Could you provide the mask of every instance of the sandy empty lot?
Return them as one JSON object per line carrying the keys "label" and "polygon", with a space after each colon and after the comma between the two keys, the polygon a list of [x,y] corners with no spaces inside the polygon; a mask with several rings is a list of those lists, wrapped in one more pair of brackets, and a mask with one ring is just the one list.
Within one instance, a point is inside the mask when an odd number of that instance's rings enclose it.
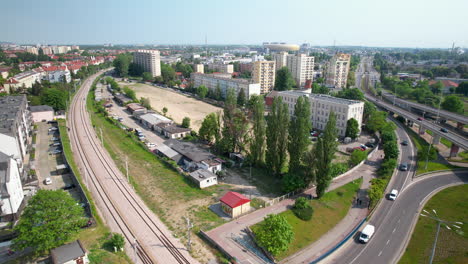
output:
{"label": "sandy empty lot", "polygon": [[176,122],[180,124],[183,118],[187,116],[191,119],[191,128],[197,132],[198,131],[205,116],[213,112],[223,111],[222,109],[178,93],[144,84],[136,83],[119,82],[119,84],[122,88],[126,86],[133,89],[136,92],[137,98],[145,97],[150,99],[151,105],[156,111],[162,112],[163,107],[167,107],[168,111],[167,116],[171,117]]}

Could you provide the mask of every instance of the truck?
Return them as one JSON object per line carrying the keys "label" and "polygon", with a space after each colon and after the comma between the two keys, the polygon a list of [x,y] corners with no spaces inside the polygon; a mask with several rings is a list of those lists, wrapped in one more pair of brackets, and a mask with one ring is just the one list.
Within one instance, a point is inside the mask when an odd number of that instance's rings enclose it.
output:
{"label": "truck", "polygon": [[367,224],[362,231],[359,238],[359,241],[363,243],[367,243],[373,235],[375,231],[375,227],[373,225]]}

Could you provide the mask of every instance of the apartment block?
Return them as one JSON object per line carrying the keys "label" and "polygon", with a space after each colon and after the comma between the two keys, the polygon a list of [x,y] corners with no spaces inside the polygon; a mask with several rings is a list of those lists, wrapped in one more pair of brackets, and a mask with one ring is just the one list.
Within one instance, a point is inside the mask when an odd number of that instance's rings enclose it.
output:
{"label": "apartment block", "polygon": [[330,112],[333,111],[336,115],[336,125],[339,136],[345,136],[347,121],[352,118],[356,119],[359,125],[359,129],[362,125],[362,120],[364,109],[364,103],[360,101],[338,98],[327,95],[319,94],[311,94],[310,89],[305,91],[285,91],[277,92],[277,96],[281,96],[283,101],[288,105],[288,110],[291,117],[294,116],[294,108],[298,98],[302,96],[308,97],[310,104],[311,120],[313,128],[319,130],[324,130],[329,118]]}
{"label": "apartment block", "polygon": [[41,73],[38,72],[34,70],[30,70],[32,71],[28,71],[22,72],[16,75],[9,79],[5,82],[4,87],[7,93],[10,93],[11,89],[16,89],[31,88],[34,83],[37,82],[41,82]]}
{"label": "apartment block", "polygon": [[133,53],[133,62],[137,64],[142,66],[145,72],[149,72],[151,73],[153,77],[160,76],[161,76],[160,54],[161,53],[157,50],[139,50]]}
{"label": "apartment block", "polygon": [[332,58],[329,63],[326,79],[326,84],[335,88],[335,89],[339,89],[346,88],[347,81],[350,65],[351,55],[343,53],[336,53]]}
{"label": "apartment block", "polygon": [[289,54],[286,52],[281,52],[274,55],[276,66],[276,71],[283,67],[287,67],[290,71],[298,87],[303,87],[306,83],[307,80],[313,80],[314,68],[314,57],[303,54]]}
{"label": "apartment block", "polygon": [[202,64],[195,64],[194,67],[194,72],[199,73],[204,73],[204,65]]}
{"label": "apartment block", "polygon": [[236,96],[243,88],[245,95],[249,98],[255,94],[260,95],[260,83],[255,83],[245,79],[234,79],[229,77],[225,74],[221,75],[215,74],[210,74],[192,73],[191,78],[195,87],[198,87],[202,85],[206,86],[208,89],[213,91],[219,86],[221,90],[222,96],[225,97],[228,90],[231,89],[235,90]]}
{"label": "apartment block", "polygon": [[17,162],[10,156],[0,151],[0,222],[7,222],[16,220],[19,216],[20,212],[20,209],[24,199],[24,194],[22,186],[20,174]]}
{"label": "apartment block", "polygon": [[261,94],[265,94],[273,90],[274,85],[275,81],[275,61],[257,61],[252,64],[254,65],[253,66],[252,79],[254,83],[260,83],[260,92]]}
{"label": "apartment block", "polygon": [[230,74],[234,72],[234,66],[235,65],[231,64],[215,63],[212,63],[208,64],[208,69],[212,70],[216,72],[225,73],[230,73]]}

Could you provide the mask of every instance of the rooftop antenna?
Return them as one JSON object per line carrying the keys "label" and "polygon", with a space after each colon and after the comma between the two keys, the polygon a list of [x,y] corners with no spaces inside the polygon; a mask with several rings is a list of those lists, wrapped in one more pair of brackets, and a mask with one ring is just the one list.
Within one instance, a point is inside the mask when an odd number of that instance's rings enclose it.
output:
{"label": "rooftop antenna", "polygon": [[454,53],[455,49],[455,42],[453,42],[452,45],[451,53]]}
{"label": "rooftop antenna", "polygon": [[208,57],[208,53],[207,42],[207,35],[205,35],[205,52],[207,57]]}

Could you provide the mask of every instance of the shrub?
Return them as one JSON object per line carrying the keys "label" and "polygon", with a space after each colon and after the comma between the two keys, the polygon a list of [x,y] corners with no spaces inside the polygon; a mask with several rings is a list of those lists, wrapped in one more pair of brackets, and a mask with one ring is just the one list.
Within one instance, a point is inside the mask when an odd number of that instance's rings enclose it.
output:
{"label": "shrub", "polygon": [[295,200],[295,203],[293,207],[295,209],[301,209],[310,208],[311,206],[308,200],[304,197],[300,197]]}
{"label": "shrub", "polygon": [[306,187],[307,184],[306,183],[303,178],[296,174],[291,173],[287,173],[289,174],[284,175],[282,179],[282,185],[283,191],[287,193],[301,189]]}
{"label": "shrub", "polygon": [[387,159],[386,161],[385,159],[378,171],[378,175],[382,177],[387,177],[391,176],[393,172],[397,165],[397,163],[396,159]]}
{"label": "shrub", "polygon": [[333,178],[338,176],[344,173],[348,170],[348,165],[345,163],[332,163],[331,166],[330,171],[331,171],[330,173],[332,177]]}
{"label": "shrub", "polygon": [[367,151],[363,151],[355,149],[352,153],[350,158],[349,163],[350,167],[354,167],[355,166],[367,158]]}
{"label": "shrub", "polygon": [[295,200],[295,203],[292,210],[295,215],[300,219],[306,221],[310,220],[312,217],[313,213],[313,209],[308,200],[304,197],[300,197]]}
{"label": "shrub", "polygon": [[118,250],[122,249],[124,247],[125,243],[124,237],[120,234],[116,233],[114,233],[110,239],[110,242],[113,248],[116,248]]}

